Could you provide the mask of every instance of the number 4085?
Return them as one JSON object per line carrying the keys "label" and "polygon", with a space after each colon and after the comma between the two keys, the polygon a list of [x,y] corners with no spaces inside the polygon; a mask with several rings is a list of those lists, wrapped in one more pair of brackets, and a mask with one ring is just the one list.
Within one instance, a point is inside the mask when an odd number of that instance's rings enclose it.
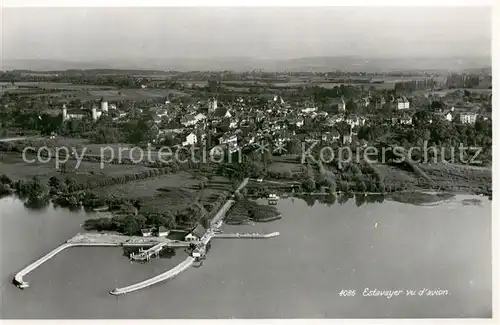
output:
{"label": "number 4085", "polygon": [[356,290],[343,290],[339,292],[339,296],[347,296],[347,297],[351,296],[355,296],[356,294]]}

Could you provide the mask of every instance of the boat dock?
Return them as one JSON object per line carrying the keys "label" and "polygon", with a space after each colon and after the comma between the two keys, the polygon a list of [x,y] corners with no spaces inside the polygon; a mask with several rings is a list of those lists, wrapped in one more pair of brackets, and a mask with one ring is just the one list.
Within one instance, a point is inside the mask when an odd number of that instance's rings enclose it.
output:
{"label": "boat dock", "polygon": [[188,268],[194,263],[195,257],[189,256],[182,262],[175,267],[165,272],[154,277],[132,285],[125,287],[115,289],[111,291],[110,290],[110,294],[115,295],[120,295],[128,293],[139,290],[152,285],[172,278]]}
{"label": "boat dock", "polygon": [[172,241],[167,241],[161,242],[146,250],[140,250],[138,254],[131,253],[130,257],[132,260],[141,261],[148,261],[150,260],[152,256],[159,256],[160,252],[166,247],[173,248],[185,247],[189,247],[190,243],[183,241],[176,241],[170,240]]}

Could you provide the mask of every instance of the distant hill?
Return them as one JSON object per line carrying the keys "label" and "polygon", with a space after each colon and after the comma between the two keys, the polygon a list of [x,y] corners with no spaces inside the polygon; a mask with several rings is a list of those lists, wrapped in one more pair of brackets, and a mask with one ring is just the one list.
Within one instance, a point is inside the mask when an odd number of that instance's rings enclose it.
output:
{"label": "distant hill", "polygon": [[423,70],[444,72],[449,71],[477,70],[491,67],[491,57],[421,58],[374,58],[354,56],[344,56],[340,57],[313,57],[277,60],[269,59],[257,59],[245,57],[235,58],[178,58],[166,59],[162,58],[138,59],[112,59],[98,61],[44,60],[32,59],[28,60],[18,59],[3,59],[1,70],[11,70],[16,69],[45,71],[54,70],[85,69],[122,69],[133,70],[188,71],[192,70],[205,71],[209,70],[218,71],[226,70],[237,71],[249,71],[253,70],[298,72],[303,71],[317,72],[338,70],[356,72],[386,72]]}

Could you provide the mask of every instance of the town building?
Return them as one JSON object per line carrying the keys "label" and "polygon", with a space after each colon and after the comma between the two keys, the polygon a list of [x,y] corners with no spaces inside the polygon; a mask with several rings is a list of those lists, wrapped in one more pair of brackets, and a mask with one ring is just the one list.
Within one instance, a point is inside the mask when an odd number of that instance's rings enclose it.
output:
{"label": "town building", "polygon": [[64,105],[63,103],[62,111],[63,121],[66,121],[72,119],[82,119],[85,117],[89,115],[87,111],[80,109],[72,109],[68,110],[65,103]]}
{"label": "town building", "polygon": [[200,240],[203,236],[205,234],[206,230],[202,225],[197,225],[197,227],[191,231],[192,232],[185,236],[185,241],[189,242],[196,241]]}
{"label": "town building", "polygon": [[397,108],[398,110],[405,109],[409,109],[410,107],[409,102],[406,97],[402,97],[404,98],[398,98],[396,102],[397,104]]}
{"label": "town building", "polygon": [[476,122],[478,113],[465,112],[467,113],[460,113],[459,118],[460,118],[460,122],[464,124],[473,124]]}
{"label": "town building", "polygon": [[186,136],[184,141],[182,142],[182,146],[186,146],[195,145],[193,144],[197,143],[197,137],[195,133],[193,131]]}
{"label": "town building", "polygon": [[143,237],[147,237],[152,236],[153,228],[144,228],[146,229],[141,229],[141,232]]}
{"label": "town building", "polygon": [[399,123],[405,125],[412,125],[413,121],[411,116],[404,114],[406,115],[404,115],[399,119]]}
{"label": "town building", "polygon": [[231,153],[237,150],[238,146],[238,142],[237,144],[238,139],[236,135],[234,134],[226,134],[219,138],[219,144],[224,145],[226,145]]}
{"label": "town building", "polygon": [[62,111],[63,122],[64,121],[65,121],[73,119],[82,119],[88,116],[90,116],[91,117],[93,121],[95,121],[102,115],[102,111],[97,109],[98,108],[94,106],[89,110],[82,107],[79,109],[68,109],[65,104],[63,104]]}

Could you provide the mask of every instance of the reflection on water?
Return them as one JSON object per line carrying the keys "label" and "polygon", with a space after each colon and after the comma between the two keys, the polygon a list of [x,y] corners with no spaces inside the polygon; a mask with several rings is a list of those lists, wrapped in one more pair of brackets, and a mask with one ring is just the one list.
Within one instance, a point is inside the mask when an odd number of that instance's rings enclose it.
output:
{"label": "reflection on water", "polygon": [[325,204],[329,207],[335,204],[339,204],[341,205],[347,203],[351,199],[355,199],[355,206],[359,207],[366,203],[368,204],[379,203],[383,203],[385,199],[385,196],[381,194],[361,194],[347,193],[343,193],[338,195],[315,195],[297,196],[296,198],[303,200],[308,206],[313,206],[317,203],[321,204]]}

